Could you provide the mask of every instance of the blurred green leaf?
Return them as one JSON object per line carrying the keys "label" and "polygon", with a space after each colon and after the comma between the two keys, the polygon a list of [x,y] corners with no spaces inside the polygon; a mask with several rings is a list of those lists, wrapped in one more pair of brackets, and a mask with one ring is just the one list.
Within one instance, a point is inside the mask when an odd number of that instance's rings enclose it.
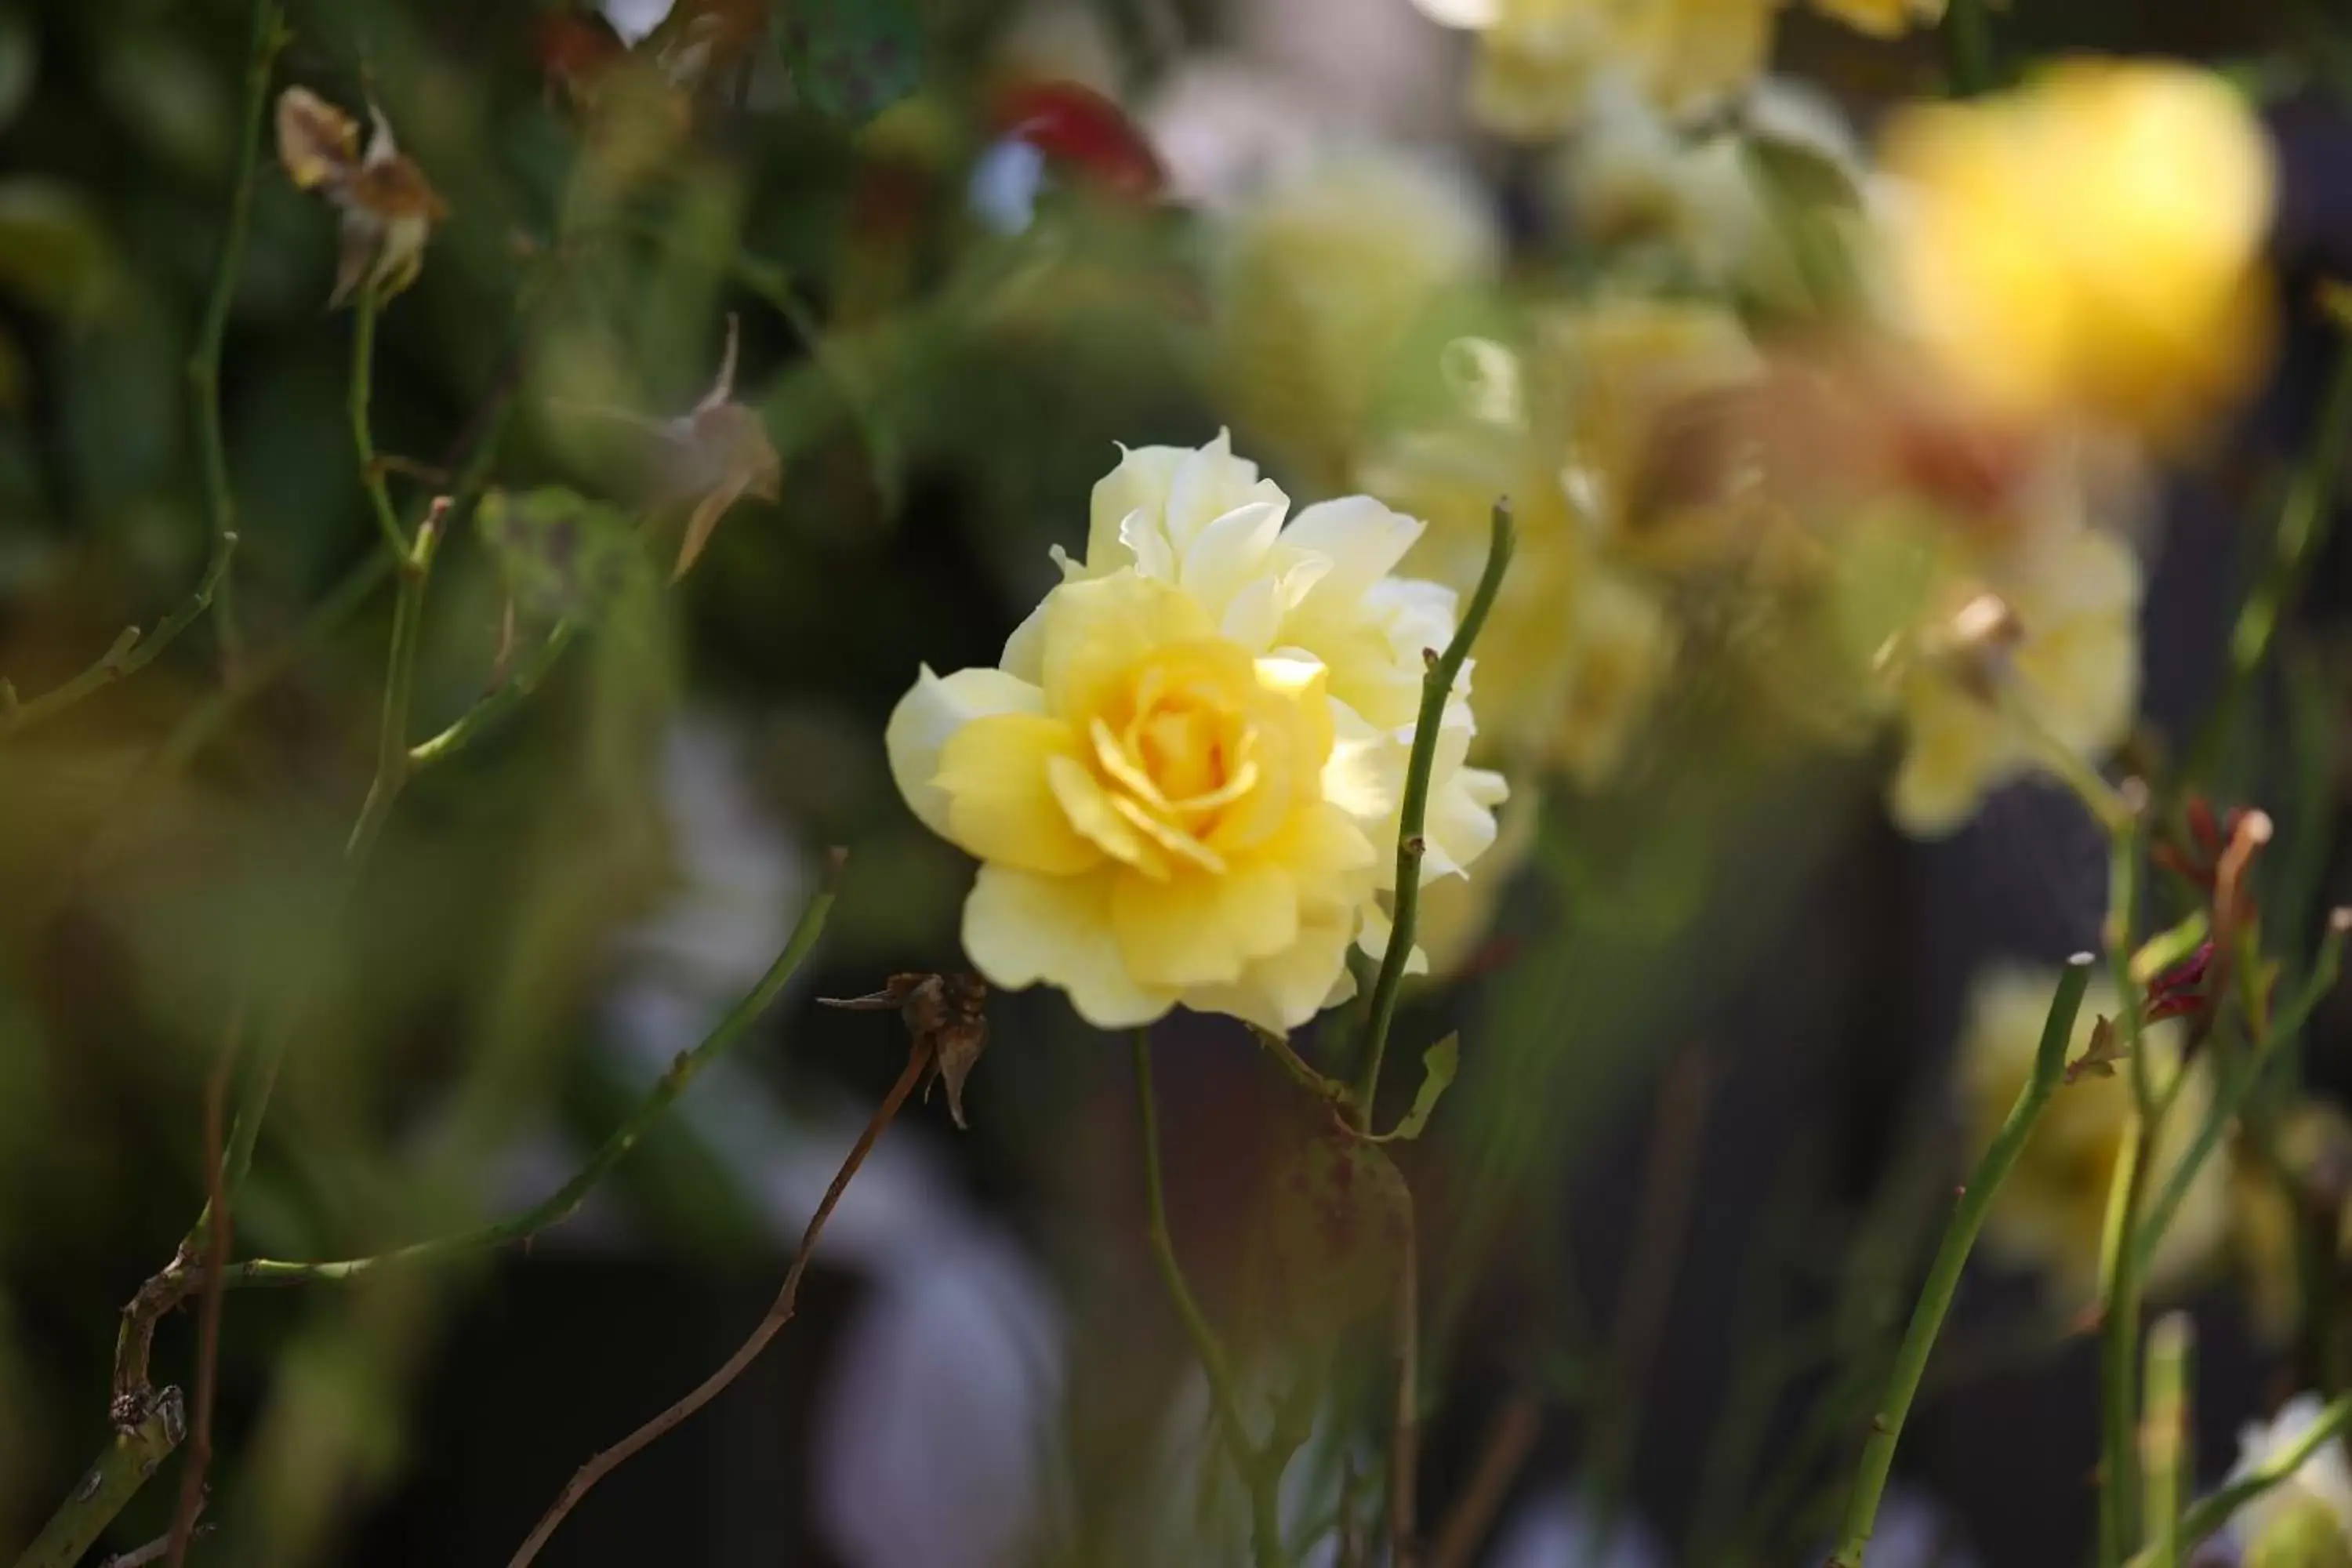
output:
{"label": "blurred green leaf", "polygon": [[791,0],[777,20],[780,48],[801,100],[817,111],[854,128],[915,91],[922,78],[924,48],[920,20],[908,0]]}
{"label": "blurred green leaf", "polygon": [[204,54],[179,38],[147,29],[125,30],[112,38],[100,66],[98,84],[118,118],[157,159],[190,175],[207,178],[226,170],[233,160],[236,103],[222,78],[214,71]]}
{"label": "blurred green leaf", "polygon": [[37,80],[39,61],[37,40],[28,18],[20,11],[0,12],[0,130],[5,130],[22,111]]}
{"label": "blurred green leaf", "polygon": [[0,287],[37,308],[69,316],[89,316],[100,308],[112,289],[115,267],[114,250],[95,212],[79,192],[64,184],[34,177],[21,177],[0,182]]}
{"label": "blurred green leaf", "polygon": [[497,490],[485,497],[478,511],[478,527],[520,612],[534,621],[593,620],[617,602],[635,574],[643,574],[646,563],[627,517],[616,509],[551,486],[517,495]]}

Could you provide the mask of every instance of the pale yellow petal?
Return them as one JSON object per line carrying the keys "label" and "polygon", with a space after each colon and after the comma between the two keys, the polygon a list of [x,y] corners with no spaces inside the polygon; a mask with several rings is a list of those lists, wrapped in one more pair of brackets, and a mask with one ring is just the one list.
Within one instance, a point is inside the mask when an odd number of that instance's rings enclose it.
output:
{"label": "pale yellow petal", "polygon": [[1890,794],[1890,811],[1898,826],[1916,837],[1938,837],[1956,830],[1972,816],[1990,789],[2015,776],[2023,767],[2022,748],[2011,727],[1987,704],[1950,682],[1920,676],[1911,683],[1903,699],[1907,746]]}
{"label": "pale yellow petal", "polygon": [[1171,875],[1168,855],[1127,818],[1089,769],[1073,755],[1049,758],[1045,771],[1048,784],[1071,826],[1112,857],[1158,880]]}
{"label": "pale yellow petal", "polygon": [[1106,706],[1127,676],[1145,656],[1170,644],[1207,639],[1215,636],[1215,624],[1195,600],[1172,584],[1146,579],[1129,570],[1101,578],[1065,584],[1048,597],[1042,639],[1042,676],[1048,710],[1081,723]]}
{"label": "pale yellow petal", "polygon": [[892,777],[915,815],[934,832],[948,837],[948,797],[936,783],[941,751],[955,733],[976,719],[997,713],[1041,713],[1044,695],[1035,685],[1000,669],[969,668],[940,678],[924,665],[914,686],[895,708],[886,731],[886,746]]}
{"label": "pale yellow petal", "polygon": [[1280,952],[1297,939],[1299,928],[1297,889],[1289,872],[1278,866],[1262,863],[1234,868],[1223,877],[1182,870],[1165,882],[1130,874],[1118,879],[1110,901],[1111,921],[1127,969],[1146,984],[1180,987],[1235,983],[1249,962]]}
{"label": "pale yellow petal", "polygon": [[1049,877],[1001,866],[982,866],[964,911],[962,936],[966,955],[983,976],[1000,989],[1017,990],[1043,982],[1065,990],[1080,1016],[1099,1029],[1135,1027],[1163,1016],[1177,1000],[1172,988],[1142,985],[1124,966],[1108,914],[1114,873],[1106,863],[1104,869],[1076,877]]}
{"label": "pale yellow petal", "polygon": [[1353,921],[1347,916],[1336,915],[1303,924],[1297,939],[1279,952],[1250,963],[1235,984],[1189,988],[1183,994],[1184,1005],[1196,1010],[1231,1015],[1273,1031],[1286,1032],[1310,1021],[1318,1012],[1353,994],[1352,979],[1345,963]]}
{"label": "pale yellow petal", "polygon": [[1050,784],[1050,763],[1076,756],[1080,740],[1062,721],[1043,714],[1003,713],[974,720],[955,733],[941,751],[935,783],[948,798],[946,837],[980,858],[1050,875],[1067,875],[1091,868],[1102,859],[1102,848],[1074,826]]}

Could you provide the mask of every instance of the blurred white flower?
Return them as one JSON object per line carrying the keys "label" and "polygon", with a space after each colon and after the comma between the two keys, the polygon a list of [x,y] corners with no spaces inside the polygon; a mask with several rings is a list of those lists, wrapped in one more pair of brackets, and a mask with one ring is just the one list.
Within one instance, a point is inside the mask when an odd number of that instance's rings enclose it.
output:
{"label": "blurred white flower", "polygon": [[[2231,1520],[2231,1533],[2252,1564],[2265,1548],[2281,1552],[2291,1537],[2305,1549],[2298,1554],[2279,1556],[2279,1563],[2308,1563],[2322,1568],[2332,1561],[2324,1549],[2332,1543],[2335,1562],[2352,1560],[2352,1468],[2340,1437],[2324,1445],[2297,1468],[2291,1479],[2244,1505]],[[2253,1422],[2241,1428],[2239,1459],[2229,1479],[2237,1480],[2281,1458],[2305,1437],[2321,1415],[2323,1403],[2315,1394],[2302,1394],[2286,1403],[2268,1423]]]}
{"label": "blurred white flower", "polygon": [[1622,1520],[1605,1534],[1590,1504],[1572,1492],[1556,1491],[1532,1500],[1504,1520],[1494,1548],[1486,1560],[1490,1568],[1665,1568],[1670,1559],[1654,1531],[1638,1520]]}

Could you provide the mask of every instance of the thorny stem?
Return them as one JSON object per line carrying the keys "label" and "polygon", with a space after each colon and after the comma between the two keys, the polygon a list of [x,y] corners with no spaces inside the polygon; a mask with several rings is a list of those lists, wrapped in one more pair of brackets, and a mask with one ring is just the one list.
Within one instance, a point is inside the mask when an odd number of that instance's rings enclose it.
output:
{"label": "thorny stem", "polygon": [[437,734],[408,749],[409,767],[419,770],[448,756],[470,742],[476,736],[531,695],[565,652],[577,632],[572,622],[559,622],[530,660]]}
{"label": "thorny stem", "polygon": [[572,1477],[509,1563],[509,1568],[527,1568],[567,1515],[603,1478],[692,1415],[730,1385],[755,1360],[794,1315],[800,1282],[824,1229],[840,1198],[884,1131],[932,1064],[932,1049],[926,1038],[911,1044],[906,1065],[851,1149],[811,1218],[776,1299],[761,1321],[730,1359],[688,1394],[611,1447],[595,1455]]}
{"label": "thorny stem", "polygon": [[383,302],[378,288],[371,282],[362,292],[355,305],[352,368],[348,397],[349,420],[362,481],[385,546],[395,560],[405,560],[412,552],[391,499],[383,469],[378,461],[372,426],[373,368],[376,324]]}
{"label": "thorny stem", "polygon": [[1515,527],[1508,500],[1497,500],[1491,511],[1489,552],[1480,580],[1454,633],[1442,654],[1428,654],[1421,703],[1403,788],[1396,861],[1391,928],[1372,992],[1353,1110],[1356,1130],[1369,1133],[1389,1033],[1407,963],[1415,942],[1426,810],[1437,745],[1448,705],[1464,666],[1494,603],[1515,548]]}
{"label": "thorny stem", "polygon": [[2137,779],[2128,779],[2116,794],[2121,813],[2110,822],[2109,905],[2101,933],[2119,1016],[2115,1021],[2133,1096],[2130,1140],[2113,1173],[2102,1253],[2102,1454],[2098,1540],[2101,1568],[2112,1568],[2130,1547],[2138,1512],[2137,1437],[2142,1265],[2139,1219],[2153,1166],[2155,1142],[2170,1100],[2159,1101],[2143,1045],[2144,1008],[2139,986],[2131,973],[2147,803],[2147,790]]}
{"label": "thorny stem", "polygon": [[164,1552],[171,1568],[181,1568],[205,1502],[205,1477],[213,1457],[212,1423],[216,1389],[222,1293],[219,1278],[233,1242],[229,1198],[222,1184],[225,1102],[228,1079],[243,1033],[243,997],[234,1006],[218,1060],[207,1079],[204,1106],[204,1143],[210,1221],[199,1317],[199,1342],[192,1442]]}
{"label": "thorny stem", "polygon": [[[149,1415],[168,1414],[156,1438],[127,1460],[121,1436],[58,1510],[17,1568],[62,1568],[73,1563],[137,1491],[182,1436],[184,1422],[177,1389],[152,1390],[147,1375],[155,1321],[184,1300],[201,1273],[197,1250],[210,1233],[214,1204],[209,1201],[171,1260],[143,1285],[121,1313],[110,1405],[120,1434],[146,1431]],[[462,430],[445,466],[468,452],[453,499],[437,499],[420,523],[415,550],[373,551],[306,615],[293,635],[262,659],[242,664],[215,693],[190,713],[151,757],[142,773],[149,789],[182,768],[249,699],[291,669],[314,645],[363,605],[385,574],[398,569],[421,597],[416,558],[429,567],[438,518],[465,511],[485,489],[520,384],[524,344],[518,342],[490,391]],[[247,1077],[221,1163],[219,1192],[233,1196],[248,1167],[275,1079],[302,1010],[298,1001],[292,1016],[265,1038],[261,1061]],[[191,605],[167,620],[143,647],[132,652],[126,637],[114,652],[129,657],[114,679],[151,659],[204,610],[236,536],[217,534],[214,565]],[[363,310],[362,353],[355,354],[354,432],[373,500],[383,499],[366,416],[373,312]],[[28,721],[8,684],[0,680],[0,738]],[[355,884],[363,853],[348,856],[340,908]],[[112,824],[135,815],[137,797],[105,813]],[[84,873],[102,852],[95,841],[83,851]],[[449,740],[427,760],[444,758],[464,740]],[[373,828],[352,841],[362,851],[373,843]],[[523,306],[525,342],[536,300]],[[63,1556],[36,1555],[52,1542]]]}
{"label": "thorny stem", "polygon": [[2032,1069],[2006,1121],[1971,1173],[1944,1234],[1899,1348],[1864,1447],[1837,1551],[1830,1568],[1861,1568],[1907,1413],[1984,1217],[2063,1075],[2066,1053],[2094,960],[2087,954],[2077,954],[2063,970],[2041,1036]]}
{"label": "thorny stem", "polygon": [[142,1400],[138,1410],[118,1412],[118,1425],[106,1447],[38,1535],[16,1560],[16,1568],[75,1568],[103,1531],[185,1436],[185,1411],[179,1390],[168,1387]]}
{"label": "thorny stem", "polygon": [[694,1047],[680,1054],[644,1098],[604,1142],[579,1172],[548,1197],[520,1215],[470,1231],[415,1244],[373,1257],[311,1262],[251,1259],[226,1267],[221,1283],[226,1289],[344,1280],[387,1267],[426,1263],[527,1240],[569,1217],[603,1179],[629,1156],[645,1135],[705,1068],[732,1049],[772,1004],[818,944],[836,898],[846,855],[835,849],[824,881],[803,912],[785,946],[759,981]]}
{"label": "thorny stem", "polygon": [[[208,513],[215,541],[235,531],[236,518],[220,407],[220,372],[228,317],[246,248],[270,83],[277,58],[288,40],[279,0],[253,0],[238,158],[224,236],[195,348],[187,363]],[[229,580],[223,581],[217,601],[217,627],[225,660],[233,668],[240,652]]]}
{"label": "thorny stem", "polygon": [[2281,509],[2270,560],[2241,609],[2230,643],[2228,669],[2222,691],[2199,730],[2177,778],[2177,792],[2182,796],[2210,779],[2243,707],[2266,663],[2281,619],[2300,592],[2332,524],[2348,449],[2352,447],[2352,342],[2339,347],[2311,449],[2294,477]]}
{"label": "thorny stem", "polygon": [[1218,1426],[1250,1500],[1254,1559],[1258,1568],[1284,1568],[1276,1489],[1260,1464],[1243,1417],[1235,1383],[1224,1348],[1194,1296],[1176,1254],[1168,1221],[1148,1026],[1132,1032],[1131,1053],[1145,1174],[1149,1240],[1164,1285],[1208,1377]]}
{"label": "thorny stem", "polygon": [[221,587],[238,541],[234,531],[216,534],[205,572],[190,597],[158,624],[152,634],[142,637],[136,626],[125,629],[100,659],[63,684],[28,701],[20,700],[12,684],[0,679],[0,741],[5,741],[139,670],[155,658],[204,614]]}
{"label": "thorny stem", "polygon": [[2145,1504],[2142,1531],[2150,1568],[2178,1568],[2180,1489],[2187,1477],[2189,1373],[2192,1331],[2189,1318],[2174,1312],[2158,1321],[2147,1335],[2145,1418],[2140,1435]]}
{"label": "thorny stem", "polygon": [[[2273,1488],[2290,1479],[2316,1451],[2337,1437],[2352,1421],[2352,1395],[2332,1402],[2294,1446],[2267,1463],[2199,1500],[2181,1516],[2174,1547],[2183,1557],[2221,1531],[2241,1509]],[[2159,1560],[2153,1547],[2133,1557],[2126,1568],[2158,1568]]]}
{"label": "thorny stem", "polygon": [[2127,1245],[2145,1187],[2153,1144],[2151,1122],[2135,1109],[2126,1141],[2112,1173],[2102,1245],[2103,1288],[2100,1302],[2102,1426],[2097,1561],[2101,1568],[2114,1568],[2131,1548],[2137,1511],[2137,1478],[2133,1439],[2137,1411],[2137,1357],[2138,1352],[2141,1277],[2135,1248]]}
{"label": "thorny stem", "polygon": [[377,767],[361,814],[346,844],[346,861],[355,867],[365,861],[403,787],[415,770],[409,752],[408,733],[417,655],[421,644],[424,604],[434,558],[440,538],[444,509],[436,507],[419,525],[413,548],[402,560],[380,728]]}

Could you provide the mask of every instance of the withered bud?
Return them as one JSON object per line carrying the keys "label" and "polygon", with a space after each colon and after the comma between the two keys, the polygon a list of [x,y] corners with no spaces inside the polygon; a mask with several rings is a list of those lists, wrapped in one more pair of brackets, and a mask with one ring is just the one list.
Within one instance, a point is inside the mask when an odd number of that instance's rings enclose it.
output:
{"label": "withered bud", "polygon": [[918,1049],[929,1051],[933,1075],[945,1089],[951,1116],[959,1129],[968,1127],[961,1099],[964,1083],[987,1046],[986,984],[976,974],[909,973],[891,976],[881,991],[855,998],[818,998],[821,1005],[845,1010],[898,1011]]}
{"label": "withered bud", "polygon": [[345,303],[363,284],[387,299],[415,281],[433,227],[447,216],[449,209],[414,161],[400,153],[387,121],[372,108],[373,129],[362,152],[356,121],[305,88],[289,88],[278,99],[276,121],[279,160],[297,188],[322,193],[337,207],[341,219],[341,250],[331,309]]}
{"label": "withered bud", "polygon": [[730,313],[719,371],[711,389],[692,410],[659,427],[665,449],[661,486],[667,499],[694,500],[672,580],[681,579],[698,559],[724,513],[745,496],[774,502],[781,495],[782,462],[757,413],[731,398],[739,348],[739,322]]}

